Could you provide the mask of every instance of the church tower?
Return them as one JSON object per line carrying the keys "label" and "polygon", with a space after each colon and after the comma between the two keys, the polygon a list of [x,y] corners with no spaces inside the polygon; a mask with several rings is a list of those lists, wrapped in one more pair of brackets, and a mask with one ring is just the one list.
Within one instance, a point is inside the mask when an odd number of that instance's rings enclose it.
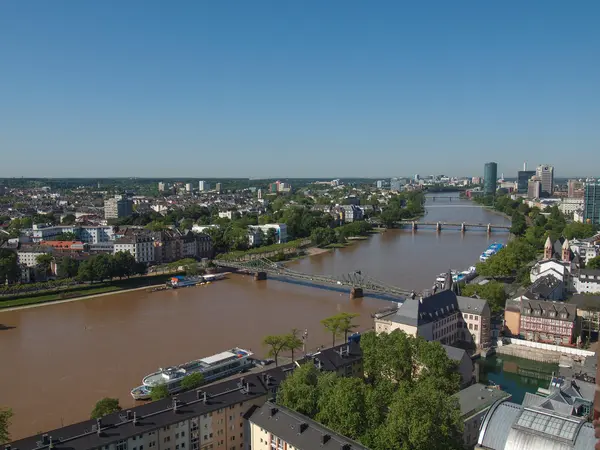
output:
{"label": "church tower", "polygon": [[544,246],[544,259],[547,260],[552,258],[553,250],[552,242],[551,241],[549,236],[548,236]]}
{"label": "church tower", "polygon": [[562,261],[565,262],[570,262],[570,245],[569,241],[566,237],[565,239],[562,246]]}

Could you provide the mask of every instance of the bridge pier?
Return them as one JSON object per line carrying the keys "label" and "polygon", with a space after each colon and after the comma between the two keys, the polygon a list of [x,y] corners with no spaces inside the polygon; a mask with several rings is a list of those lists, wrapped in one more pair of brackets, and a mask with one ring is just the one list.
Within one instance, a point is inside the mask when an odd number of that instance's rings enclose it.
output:
{"label": "bridge pier", "polygon": [[487,233],[490,234],[492,233],[492,228],[491,224],[488,223],[487,228]]}
{"label": "bridge pier", "polygon": [[417,224],[414,220],[412,223],[412,231],[416,231],[418,227],[417,228]]}
{"label": "bridge pier", "polygon": [[436,226],[436,230],[437,232],[441,232],[442,226],[441,228],[441,223],[439,222],[437,222]]}
{"label": "bridge pier", "polygon": [[353,299],[363,298],[364,295],[363,290],[362,288],[356,287],[351,288],[350,297],[351,301]]}
{"label": "bridge pier", "polygon": [[267,280],[267,272],[261,271],[254,273],[254,281],[258,281]]}
{"label": "bridge pier", "polygon": [[461,225],[461,231],[463,234],[466,230],[466,226],[464,222]]}

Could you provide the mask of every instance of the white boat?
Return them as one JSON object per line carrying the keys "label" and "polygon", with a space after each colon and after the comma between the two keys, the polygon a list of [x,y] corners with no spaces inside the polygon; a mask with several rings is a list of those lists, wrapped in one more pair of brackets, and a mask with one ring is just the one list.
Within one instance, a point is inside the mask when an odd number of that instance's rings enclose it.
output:
{"label": "white boat", "polygon": [[204,382],[211,382],[220,378],[226,377],[250,368],[252,364],[250,358],[252,352],[237,347],[205,358],[192,361],[176,366],[161,368],[157,371],[145,376],[142,381],[142,385],[135,388],[131,391],[132,397],[137,400],[145,400],[151,397],[151,388],[165,383],[171,395],[182,390],[181,381],[188,375],[195,373],[201,373],[204,377]]}

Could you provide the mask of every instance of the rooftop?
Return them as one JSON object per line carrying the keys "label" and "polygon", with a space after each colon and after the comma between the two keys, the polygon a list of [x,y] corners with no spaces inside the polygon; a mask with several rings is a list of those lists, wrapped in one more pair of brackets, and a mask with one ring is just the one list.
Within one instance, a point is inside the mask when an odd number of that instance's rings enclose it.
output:
{"label": "rooftop", "polygon": [[488,408],[498,400],[511,398],[511,394],[498,389],[491,388],[479,383],[476,383],[460,391],[454,395],[458,400],[460,405],[461,415],[464,418],[469,417],[477,413],[486,408]]}

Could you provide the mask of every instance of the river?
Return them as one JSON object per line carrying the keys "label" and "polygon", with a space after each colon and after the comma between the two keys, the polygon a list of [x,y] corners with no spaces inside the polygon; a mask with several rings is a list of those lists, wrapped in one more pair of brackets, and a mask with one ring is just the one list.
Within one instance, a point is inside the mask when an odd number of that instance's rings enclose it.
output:
{"label": "river", "polygon": [[[342,311],[359,313],[357,322],[361,331],[372,328],[371,313],[389,305],[386,301],[372,298],[350,301],[348,294],[273,280],[254,282],[249,276],[233,275],[228,279],[205,286],[180,290],[149,293],[139,291],[35,308],[0,312],[0,355],[2,363],[0,374],[0,406],[11,406],[15,414],[10,431],[13,439],[62,426],[87,418],[96,401],[105,396],[118,397],[123,407],[134,406],[128,391],[140,383],[144,375],[157,369],[215,353],[234,346],[246,347],[262,357],[266,351],[260,344],[265,335],[284,333],[295,327],[309,332],[308,349],[331,343],[331,338],[320,325],[320,320]],[[476,262],[480,253],[493,241],[505,242],[508,236],[505,231],[488,235],[483,231],[468,230],[463,236],[459,231],[445,230],[439,233],[423,229],[414,233],[409,230],[390,230],[345,248],[295,261],[290,265],[296,270],[312,273],[340,275],[358,270],[384,282],[408,289],[420,290],[431,286],[437,274],[451,269],[465,269]],[[508,220],[454,195],[452,202],[441,200],[427,202],[426,221],[508,224]]]}

